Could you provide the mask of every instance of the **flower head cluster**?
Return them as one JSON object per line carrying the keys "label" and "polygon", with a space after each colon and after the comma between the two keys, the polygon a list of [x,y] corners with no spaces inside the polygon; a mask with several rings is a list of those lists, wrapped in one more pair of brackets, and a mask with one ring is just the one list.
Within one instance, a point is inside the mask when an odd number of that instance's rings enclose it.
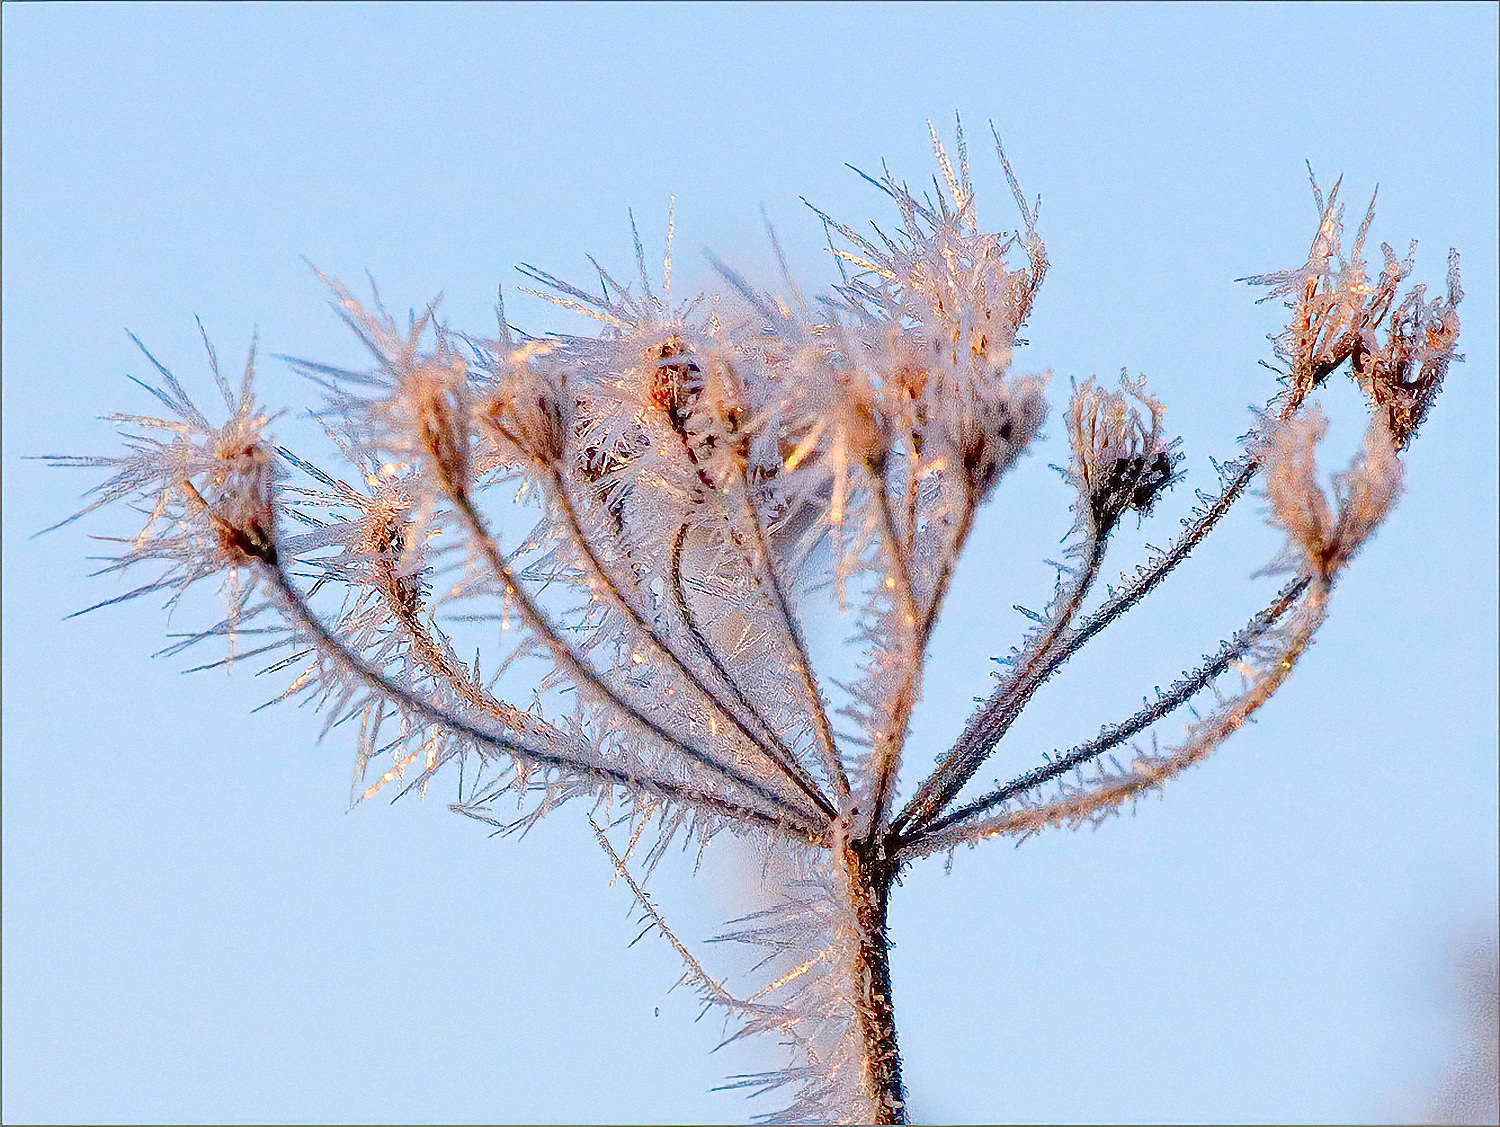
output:
{"label": "flower head cluster", "polygon": [[1393,507],[1402,490],[1403,472],[1394,441],[1383,418],[1372,418],[1361,449],[1346,472],[1334,476],[1334,495],[1331,503],[1319,479],[1315,450],[1327,432],[1327,421],[1316,405],[1289,419],[1270,422],[1255,453],[1266,465],[1265,493],[1273,521],[1288,534],[1287,546],[1270,570],[1294,570],[1329,580],[1350,561]]}
{"label": "flower head cluster", "polygon": [[1446,292],[1428,301],[1425,297],[1425,286],[1415,285],[1389,313],[1383,342],[1372,335],[1362,343],[1354,363],[1354,377],[1368,396],[1374,409],[1381,415],[1397,449],[1404,449],[1414,436],[1434,402],[1451,363],[1462,358],[1456,351],[1460,329],[1457,307],[1463,298],[1457,251],[1450,251]]}
{"label": "flower head cluster", "polygon": [[[917,570],[951,550],[951,526],[981,503],[1038,433],[1046,415],[1045,376],[1011,376],[1010,358],[1047,264],[1031,210],[1023,208],[1026,233],[1010,237],[979,231],[961,137],[959,172],[937,146],[948,192],[925,204],[888,177],[882,186],[898,205],[903,224],[879,245],[829,220],[849,245],[836,250],[847,272],[838,299],[815,313],[793,289],[789,300],[759,292],[726,267],[732,300],[672,306],[669,290],[658,298],[642,261],[638,286],[625,286],[601,269],[602,297],[528,266],[549,299],[601,321],[603,334],[520,344],[495,341],[473,365],[470,397],[487,449],[474,463],[503,464],[571,484],[580,501],[601,505],[622,547],[638,560],[666,561],[682,527],[697,545],[744,544],[748,514],[758,516],[769,544],[804,561],[831,536],[841,581],[868,567],[888,567],[865,550],[878,540],[880,491]],[[1017,270],[1008,256],[1019,241],[1027,255]]]}
{"label": "flower head cluster", "polygon": [[255,350],[252,344],[237,394],[219,371],[217,356],[204,337],[211,368],[230,418],[216,427],[188,396],[175,376],[140,346],[160,376],[161,386],[142,385],[172,413],[166,418],[117,413],[106,418],[120,426],[129,452],[115,457],[48,456],[53,465],[104,467],[113,471],[109,478],[85,494],[93,500],[62,523],[67,524],[106,505],[125,504],[146,515],[137,534],[119,542],[127,546],[105,570],[118,571],[152,560],[164,566],[155,580],[109,602],[160,590],[170,591],[173,604],[197,580],[228,571],[230,622],[236,621],[252,586],[240,583],[239,575],[248,565],[274,557],[276,536],[275,485],[279,476],[274,451],[264,433],[268,419],[253,395]]}
{"label": "flower head cluster", "polygon": [[[854,323],[847,332],[884,353],[873,382],[884,417],[907,420],[914,446],[943,447],[959,481],[975,500],[982,500],[1039,430],[1046,413],[1044,377],[1006,378],[1021,331],[1048,267],[1045,248],[1036,230],[1037,207],[1026,204],[997,139],[997,153],[1021,213],[1023,228],[1014,234],[986,232],[979,227],[965,139],[959,127],[957,169],[934,132],[931,140],[944,183],[934,198],[920,199],[888,174],[879,184],[900,210],[901,226],[889,234],[876,228],[873,240],[825,216],[824,223],[847,243],[834,249],[845,276],[837,290],[844,312]],[[1013,265],[1010,254],[1020,246],[1025,264]],[[871,340],[872,326],[886,330]]]}
{"label": "flower head cluster", "polygon": [[1285,380],[1296,404],[1346,361],[1374,404],[1386,413],[1388,429],[1399,450],[1408,443],[1434,399],[1455,352],[1459,328],[1457,308],[1462,299],[1457,251],[1450,251],[1446,294],[1429,302],[1420,284],[1401,296],[1399,289],[1414,267],[1415,240],[1402,257],[1387,243],[1380,244],[1383,261],[1378,277],[1371,279],[1363,248],[1376,212],[1374,196],[1347,252],[1344,245],[1344,210],[1337,182],[1326,198],[1312,177],[1313,194],[1320,222],[1305,263],[1298,268],[1249,277],[1242,281],[1271,287],[1263,301],[1282,297],[1292,314],[1285,329],[1271,337],[1278,357],[1286,366]]}
{"label": "flower head cluster", "polygon": [[[364,306],[342,284],[323,278],[335,297],[335,308],[375,362],[371,369],[356,371],[294,359],[293,367],[327,388],[329,400],[320,414],[328,430],[340,433],[351,450],[382,469],[387,477],[410,470],[414,473],[407,485],[414,499],[414,532],[408,543],[414,546],[425,534],[436,507],[446,498],[467,495],[472,480],[471,389],[464,362],[435,316],[436,301],[419,317],[414,314],[403,333],[376,295],[374,309]],[[436,340],[427,344],[429,330]]]}
{"label": "flower head cluster", "polygon": [[1069,475],[1081,494],[1074,512],[1095,538],[1106,536],[1126,510],[1148,516],[1159,494],[1173,482],[1180,459],[1177,439],[1167,439],[1162,428],[1165,410],[1159,399],[1146,390],[1144,376],[1132,380],[1123,372],[1118,393],[1096,386],[1092,378],[1075,387],[1066,420],[1071,457]]}
{"label": "flower head cluster", "polygon": [[[1036,218],[995,141],[1021,220],[1013,234],[981,228],[961,129],[954,160],[933,135],[939,177],[919,195],[887,173],[875,184],[895,204],[898,225],[864,234],[823,216],[842,282],[822,301],[763,291],[717,261],[726,295],[673,302],[670,224],[659,294],[636,236],[637,277],[625,284],[600,268],[597,292],[523,266],[539,295],[600,323],[598,335],[527,338],[501,320],[494,340],[451,334],[431,306],[405,326],[329,281],[338,312],[374,360],[366,371],[292,361],[329,393],[319,417],[345,464],[332,474],[272,442],[251,391],[253,353],[237,396],[210,362],[231,417],[215,427],[159,364],[168,419],[122,416],[129,452],[116,458],[54,458],[112,471],[78,516],[117,501],[144,511],[145,524],[107,571],[155,561],[163,571],[135,595],[228,573],[230,616],[183,646],[264,613],[273,669],[298,667],[282,697],[301,695],[358,733],[355,800],[392,785],[419,790],[456,762],[458,811],[515,832],[571,799],[592,802],[596,833],[652,926],[670,935],[702,996],[794,1047],[793,1066],[747,1083],[797,1089],[783,1121],[902,1121],[906,1116],[892,1008],[885,904],[906,863],[960,843],[1099,820],[1201,760],[1268,701],[1313,639],[1337,576],[1388,514],[1403,488],[1400,460],[1456,356],[1460,289],[1454,257],[1444,297],[1397,293],[1413,264],[1389,249],[1374,281],[1362,257],[1373,211],[1344,252],[1341,204],[1314,188],[1320,223],[1303,266],[1254,278],[1291,309],[1275,350],[1287,369],[1248,446],[1176,537],[1095,605],[1091,595],[1124,515],[1149,516],[1183,460],[1145,377],[1075,384],[1065,419],[1076,536],[1052,598],[940,761],[900,807],[902,758],[935,623],[979,509],[1040,435],[1049,376],[1014,373],[1014,355],[1048,265]],[[1272,518],[1288,537],[1276,567],[1295,574],[1266,608],[1135,714],[973,801],[960,797],[1035,694],[1078,651],[1186,559],[1261,472]],[[733,937],[768,950],[776,978],[744,1002],[708,977],[671,933],[627,867],[648,828],[647,872],[680,834],[704,840],[727,827],[777,852],[799,876],[785,904],[741,921]],[[1326,491],[1315,461],[1327,425],[1308,394],[1345,362],[1372,406],[1363,450]],[[857,613],[858,669],[844,683],[819,680],[804,633],[801,599],[825,585]],[[1212,689],[1218,704],[1176,746],[1108,772],[1098,760]],[[519,534],[484,505],[501,483],[532,507]],[[458,632],[473,629],[485,644],[461,659]],[[514,704],[517,669],[543,669]],[[1246,679],[1238,692],[1220,693],[1220,678],[1237,669]],[[616,853],[608,834],[623,826],[631,844]],[[252,606],[248,595],[263,579],[272,593]]]}

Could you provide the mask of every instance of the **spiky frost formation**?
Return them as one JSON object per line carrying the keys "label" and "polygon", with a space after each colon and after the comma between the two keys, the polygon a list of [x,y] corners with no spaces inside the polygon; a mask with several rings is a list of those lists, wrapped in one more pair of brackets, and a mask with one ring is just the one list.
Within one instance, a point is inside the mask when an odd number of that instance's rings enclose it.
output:
{"label": "spiky frost formation", "polygon": [[1282,297],[1292,314],[1286,327],[1270,339],[1286,369],[1283,378],[1297,402],[1345,362],[1377,412],[1381,412],[1398,451],[1408,444],[1434,401],[1450,364],[1462,358],[1455,352],[1460,328],[1457,307],[1463,298],[1457,250],[1449,250],[1445,294],[1427,301],[1425,285],[1417,284],[1402,295],[1400,288],[1415,266],[1415,239],[1401,258],[1387,242],[1380,245],[1384,262],[1377,278],[1370,279],[1363,249],[1376,211],[1373,195],[1351,245],[1345,250],[1341,179],[1325,198],[1309,166],[1309,176],[1320,223],[1305,263],[1298,268],[1244,278],[1247,283],[1271,287],[1262,302]]}
{"label": "spiky frost formation", "polygon": [[1347,564],[1389,512],[1401,493],[1403,472],[1394,441],[1383,418],[1376,416],[1368,425],[1362,449],[1346,472],[1334,477],[1335,500],[1331,504],[1318,478],[1316,447],[1326,434],[1327,424],[1317,404],[1293,419],[1268,423],[1258,454],[1266,464],[1266,495],[1274,522],[1288,534],[1288,546],[1269,569],[1309,571],[1327,579]]}
{"label": "spiky frost formation", "polygon": [[271,446],[264,434],[268,419],[253,394],[255,347],[251,345],[237,394],[220,371],[216,352],[204,337],[211,371],[230,418],[217,428],[194,404],[172,372],[158,362],[137,339],[136,344],[157,371],[163,387],[140,384],[173,413],[170,418],[114,413],[105,419],[120,426],[130,453],[115,457],[45,456],[54,466],[110,468],[112,476],[86,493],[93,500],[54,528],[71,523],[107,505],[127,505],[146,515],[140,531],[129,539],[105,538],[126,546],[99,574],[120,572],[145,563],[161,568],[152,581],[90,609],[157,591],[168,591],[170,609],[195,582],[222,575],[228,611],[223,632],[231,641],[258,584],[254,563],[269,551],[275,526],[274,491],[279,474]]}
{"label": "spiky frost formation", "polygon": [[1149,514],[1161,492],[1171,484],[1177,463],[1176,442],[1167,440],[1162,429],[1165,409],[1159,400],[1145,389],[1144,376],[1134,382],[1122,373],[1119,393],[1096,388],[1092,378],[1076,389],[1066,418],[1071,458],[1070,475],[1081,496],[1075,509],[1081,525],[1094,537],[1105,536],[1124,512],[1133,511],[1143,517]]}
{"label": "spiky frost formation", "polygon": [[[874,183],[896,207],[897,226],[865,234],[822,215],[842,280],[824,300],[809,302],[788,276],[782,295],[762,292],[719,263],[727,295],[673,300],[670,231],[659,293],[636,237],[636,278],[626,285],[600,268],[598,293],[524,266],[535,293],[598,322],[598,335],[526,338],[504,320],[491,340],[451,332],[431,307],[404,325],[330,281],[335,308],[371,356],[366,370],[292,361],[327,392],[319,412],[341,463],[331,470],[273,444],[246,375],[237,398],[208,357],[231,418],[216,428],[159,364],[169,420],[119,415],[130,449],[123,457],[53,459],[113,471],[78,517],[112,502],[138,507],[146,523],[106,571],[155,563],[159,575],[121,598],[225,575],[231,603],[225,619],[169,648],[254,631],[259,653],[291,679],[277,699],[304,698],[357,735],[352,801],[454,781],[453,809],[513,833],[573,799],[589,803],[591,825],[647,923],[673,943],[699,996],[739,1022],[737,1035],[774,1034],[792,1050],[788,1068],[730,1085],[791,1095],[775,1122],[898,1122],[907,1119],[890,982],[887,900],[907,863],[967,843],[1099,821],[1201,761],[1268,701],[1312,643],[1338,577],[1392,509],[1402,487],[1400,460],[1456,358],[1461,292],[1454,255],[1444,297],[1400,288],[1413,266],[1382,243],[1384,266],[1373,281],[1362,256],[1374,203],[1346,252],[1338,193],[1314,190],[1320,223],[1303,265],[1250,279],[1286,302],[1289,321],[1273,338],[1282,386],[1175,540],[1093,600],[1113,532],[1128,512],[1146,520],[1180,474],[1181,456],[1145,378],[1076,382],[1064,420],[1074,520],[1053,598],[1003,663],[994,689],[898,809],[903,753],[934,623],[979,509],[1042,432],[1049,375],[1017,374],[1012,361],[1048,264],[1036,217],[995,142],[1021,221],[1010,235],[981,228],[961,130],[954,160],[933,133],[939,177],[919,195],[888,173]],[[974,798],[966,789],[1032,698],[1080,648],[1151,592],[1214,528],[1257,476],[1287,547],[1267,568],[1292,576],[1266,606],[1133,715]],[[743,998],[707,973],[650,901],[643,882],[674,840],[704,844],[725,828],[788,860],[798,874],[779,906],[736,922],[728,936],[766,951],[760,985]],[[1314,455],[1327,427],[1308,395],[1345,364],[1372,407],[1362,452],[1324,489]],[[830,691],[812,668],[799,606],[824,587],[853,615],[859,675]],[[524,533],[502,535],[485,499],[501,490],[531,511]],[[1208,694],[1214,702],[1164,748],[1156,725]],[[471,658],[458,654],[460,629],[488,634]]]}

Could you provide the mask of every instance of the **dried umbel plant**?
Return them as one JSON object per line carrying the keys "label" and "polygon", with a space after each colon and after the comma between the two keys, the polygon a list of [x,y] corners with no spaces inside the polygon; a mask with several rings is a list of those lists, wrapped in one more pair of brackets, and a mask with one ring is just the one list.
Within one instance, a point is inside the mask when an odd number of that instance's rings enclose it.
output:
{"label": "dried umbel plant", "polygon": [[[1389,513],[1402,488],[1401,460],[1455,357],[1461,289],[1454,255],[1443,295],[1402,288],[1413,264],[1387,246],[1374,277],[1363,256],[1374,204],[1346,250],[1338,189],[1315,196],[1320,220],[1305,264],[1251,279],[1290,310],[1275,344],[1280,382],[1239,452],[1169,546],[1092,599],[1113,533],[1130,514],[1142,519],[1179,477],[1182,459],[1162,405],[1141,379],[1075,382],[1063,419],[1074,522],[1055,595],[944,755],[898,806],[903,751],[932,631],[978,510],[1043,430],[1048,376],[1014,374],[1011,357],[1049,265],[1036,218],[995,141],[1021,220],[1011,235],[980,228],[962,133],[954,163],[933,134],[940,179],[920,197],[889,175],[877,183],[899,211],[899,227],[867,236],[822,215],[844,280],[822,301],[763,293],[723,266],[724,298],[672,299],[670,241],[658,293],[637,238],[638,281],[625,286],[600,269],[600,294],[524,267],[550,300],[603,323],[599,335],[531,339],[501,322],[494,340],[454,333],[429,310],[404,326],[330,281],[337,308],[372,359],[362,372],[293,360],[328,393],[317,415],[346,462],[330,472],[277,445],[252,392],[253,354],[237,394],[208,355],[230,419],[215,427],[155,360],[166,418],[121,417],[129,447],[120,457],[53,459],[111,471],[88,505],[134,504],[147,520],[105,571],[156,565],[156,576],[121,599],[224,577],[228,614],[171,650],[220,639],[291,677],[279,699],[308,698],[358,734],[354,799],[452,780],[455,810],[512,832],[576,799],[644,915],[682,954],[688,980],[744,1034],[774,1034],[793,1051],[786,1070],[739,1079],[741,1086],[793,1092],[776,1121],[902,1122],[907,1118],[888,959],[887,902],[904,867],[963,845],[1100,821],[1204,759],[1268,701],[1312,643],[1342,572]],[[1271,602],[1139,711],[986,794],[965,790],[1038,690],[1072,656],[1159,586],[1259,479],[1287,546],[1268,566],[1288,576]],[[766,949],[761,989],[736,997],[672,933],[641,885],[671,841],[707,842],[726,830],[792,863],[777,906],[737,921],[729,937]],[[1371,412],[1361,454],[1325,489],[1315,457],[1326,427],[1312,393],[1342,369],[1363,390]],[[813,669],[799,607],[830,589],[856,624],[858,676],[837,685]],[[492,499],[533,506],[534,528],[502,544]],[[1154,726],[1195,701],[1201,706],[1178,740],[1163,747]],[[491,655],[458,656],[458,622],[485,634]]]}

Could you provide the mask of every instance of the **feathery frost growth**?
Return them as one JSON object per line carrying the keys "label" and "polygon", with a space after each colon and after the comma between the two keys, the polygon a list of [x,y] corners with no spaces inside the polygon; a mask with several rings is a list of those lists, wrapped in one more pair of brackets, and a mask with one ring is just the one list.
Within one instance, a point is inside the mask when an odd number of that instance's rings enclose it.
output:
{"label": "feathery frost growth", "polygon": [[[127,450],[116,458],[54,458],[111,472],[79,517],[107,504],[138,507],[146,521],[104,570],[157,569],[125,598],[223,578],[226,615],[171,649],[222,639],[240,660],[258,656],[288,679],[278,699],[308,699],[357,738],[353,799],[448,786],[454,810],[511,832],[572,801],[582,806],[648,924],[674,944],[705,1003],[728,1011],[738,1035],[771,1034],[791,1049],[788,1068],[733,1084],[790,1098],[775,1122],[905,1122],[906,1114],[888,960],[887,898],[905,865],[984,840],[1100,821],[1203,759],[1267,702],[1311,644],[1341,573],[1388,514],[1402,490],[1401,460],[1456,357],[1461,293],[1454,254],[1444,294],[1402,288],[1414,261],[1384,246],[1377,276],[1363,258],[1374,202],[1346,250],[1339,190],[1315,194],[1319,225],[1301,266],[1249,279],[1290,311],[1274,342],[1280,381],[1239,452],[1169,545],[1092,599],[1113,531],[1129,513],[1145,519],[1183,471],[1164,408],[1142,378],[1074,382],[1062,420],[1075,518],[1056,592],[944,755],[902,794],[903,751],[934,624],[978,510],[1036,440],[1048,415],[1048,375],[1014,372],[1013,354],[1049,266],[1037,219],[995,140],[1019,219],[1008,235],[981,227],[962,132],[953,158],[933,134],[939,176],[920,194],[888,174],[874,184],[896,208],[896,226],[858,231],[820,213],[843,278],[824,299],[762,292],[717,262],[726,294],[678,301],[671,288],[671,239],[658,286],[636,238],[636,277],[626,285],[600,268],[598,292],[522,267],[537,293],[600,324],[596,336],[528,337],[500,320],[494,339],[455,333],[431,309],[403,324],[329,280],[335,307],[370,357],[361,371],[292,360],[326,395],[316,414],[343,458],[326,468],[277,445],[251,387],[254,351],[237,394],[208,357],[230,419],[216,428],[150,353],[166,418],[119,415]],[[987,793],[966,789],[1035,693],[1076,652],[1153,590],[1217,525],[1257,477],[1287,546],[1267,567],[1288,577],[1272,601],[1142,709]],[[761,987],[736,997],[672,933],[642,884],[672,841],[704,843],[726,830],[793,860],[796,872],[778,906],[734,922],[726,937],[761,949]],[[1367,396],[1371,418],[1360,455],[1325,489],[1315,460],[1326,426],[1312,393],[1341,368]],[[800,607],[828,588],[853,620],[861,660],[852,683],[837,686],[812,667]],[[1156,725],[1196,701],[1203,708],[1172,743],[1160,743]],[[528,533],[502,538],[497,514],[518,503],[535,517]],[[460,656],[455,622],[484,634],[488,651]]]}

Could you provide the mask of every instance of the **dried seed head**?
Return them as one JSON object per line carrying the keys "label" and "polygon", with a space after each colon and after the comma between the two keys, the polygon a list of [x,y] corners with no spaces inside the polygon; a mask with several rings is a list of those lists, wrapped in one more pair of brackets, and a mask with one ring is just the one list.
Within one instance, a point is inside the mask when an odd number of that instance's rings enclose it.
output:
{"label": "dried seed head", "polygon": [[861,381],[849,380],[836,399],[840,437],[851,460],[864,465],[877,475],[882,473],[891,449],[891,428],[870,388]]}
{"label": "dried seed head", "polygon": [[386,462],[411,464],[424,484],[416,489],[419,509],[430,514],[441,495],[459,496],[468,492],[473,474],[470,423],[470,382],[466,362],[456,353],[450,333],[436,319],[436,301],[402,330],[375,295],[373,308],[365,307],[345,286],[324,277],[336,300],[336,308],[374,358],[376,364],[367,371],[346,371],[294,360],[293,365],[329,389],[327,406],[319,413],[327,425],[343,433],[355,451],[378,464]]}
{"label": "dried seed head", "polygon": [[1435,401],[1450,363],[1461,358],[1456,351],[1461,326],[1456,307],[1463,300],[1457,251],[1450,251],[1446,295],[1426,303],[1424,286],[1415,286],[1390,313],[1385,342],[1377,347],[1373,342],[1355,364],[1354,377],[1366,392],[1376,413],[1380,414],[1398,451],[1408,446]]}
{"label": "dried seed head", "polygon": [[688,352],[687,345],[677,333],[671,333],[663,340],[648,345],[645,356],[646,368],[648,372],[647,401],[669,417],[671,426],[680,433],[685,433],[687,421],[703,389],[702,370],[697,362]]}
{"label": "dried seed head", "polygon": [[647,375],[646,402],[664,421],[677,441],[667,449],[685,455],[694,475],[702,485],[713,486],[713,477],[708,465],[716,453],[716,404],[708,402],[706,373],[688,342],[675,332],[646,346],[645,365]]}
{"label": "dried seed head", "polygon": [[1264,494],[1268,502],[1272,521],[1287,533],[1288,543],[1278,566],[1301,560],[1311,561],[1314,571],[1321,571],[1324,552],[1333,524],[1331,508],[1318,479],[1316,448],[1326,434],[1327,422],[1319,407],[1315,404],[1287,420],[1269,423],[1254,454],[1264,465]]}
{"label": "dried seed head", "polygon": [[1362,447],[1345,473],[1335,475],[1332,505],[1319,479],[1315,448],[1327,432],[1327,422],[1317,405],[1287,420],[1269,423],[1255,454],[1265,465],[1265,493],[1272,521],[1287,533],[1287,546],[1267,570],[1294,570],[1329,580],[1354,557],[1392,508],[1402,491],[1403,471],[1390,430],[1378,415],[1371,418]]}
{"label": "dried seed head", "polygon": [[[206,495],[195,486],[190,476],[184,476],[179,483],[186,509],[206,522],[210,538],[225,566],[243,566],[254,560],[275,561],[275,516],[272,490],[276,474],[273,449],[257,435],[253,440],[240,433],[225,441],[221,432],[212,445],[215,455],[207,474]],[[264,418],[252,421],[263,425]]]}
{"label": "dried seed head", "polygon": [[1004,473],[1038,433],[1047,413],[1047,406],[1044,390],[1049,377],[1042,375],[993,382],[976,387],[964,397],[953,418],[952,446],[962,473],[962,479],[975,505],[981,503],[995,487]]}
{"label": "dried seed head", "polygon": [[314,483],[295,488],[299,513],[321,508],[327,514],[309,531],[282,537],[276,546],[284,557],[296,557],[299,572],[319,583],[331,582],[380,593],[384,607],[408,623],[416,617],[428,592],[427,545],[431,515],[418,511],[412,492],[422,493],[424,483],[410,466],[388,463],[378,466],[352,455],[350,467],[359,471],[362,488],[333,477],[289,451],[282,450],[282,457]]}
{"label": "dried seed head", "polygon": [[481,427],[497,445],[496,454],[503,463],[518,460],[544,468],[556,467],[563,460],[567,447],[567,424],[564,397],[546,377],[529,364],[523,362],[510,368],[496,388],[488,393],[479,404],[477,415]]}
{"label": "dried seed head", "polygon": [[392,607],[400,614],[408,618],[415,616],[420,609],[424,588],[420,567],[403,566],[416,553],[412,551],[411,524],[402,510],[386,509],[369,522],[368,536],[363,547],[364,554],[373,565],[375,582],[384,588]]}
{"label": "dried seed head", "polygon": [[444,492],[459,496],[468,490],[470,467],[466,377],[464,362],[459,357],[448,357],[449,363],[422,363],[413,370],[398,391],[398,410],[406,414],[414,433],[416,449],[420,452],[422,461]]}
{"label": "dried seed head", "polygon": [[[251,558],[265,558],[273,543],[275,522],[273,487],[276,476],[275,453],[263,434],[267,419],[262,413],[241,410],[222,427],[211,432],[202,447],[208,458],[203,468],[204,494],[193,486],[191,469],[185,472],[181,483],[190,509],[205,504],[217,543],[226,562],[232,565],[244,564]],[[189,455],[188,466],[195,460]]]}
{"label": "dried seed head", "polygon": [[1180,457],[1176,450],[1177,440],[1166,439],[1161,428],[1165,411],[1160,401],[1146,390],[1144,376],[1132,380],[1122,372],[1119,393],[1096,387],[1092,378],[1075,388],[1067,419],[1071,458],[1069,475],[1079,489],[1082,515],[1095,535],[1107,535],[1124,512],[1133,510],[1141,516],[1148,515],[1160,493],[1172,484]]}
{"label": "dried seed head", "polygon": [[[104,570],[117,572],[150,561],[163,569],[154,581],[123,597],[154,591],[170,591],[172,603],[198,580],[227,573],[227,634],[231,638],[255,587],[255,564],[274,563],[277,557],[276,482],[279,476],[274,446],[265,433],[269,420],[253,394],[255,348],[252,344],[237,395],[219,371],[216,353],[204,338],[210,364],[230,418],[216,427],[188,396],[174,375],[140,346],[160,374],[161,386],[147,388],[172,412],[168,418],[150,418],[133,414],[106,417],[128,427],[128,453],[108,458],[48,457],[52,464],[106,466],[114,472],[90,493],[93,501],[63,524],[117,501],[147,514],[144,524]],[[240,578],[246,570],[253,576],[248,584]]]}

